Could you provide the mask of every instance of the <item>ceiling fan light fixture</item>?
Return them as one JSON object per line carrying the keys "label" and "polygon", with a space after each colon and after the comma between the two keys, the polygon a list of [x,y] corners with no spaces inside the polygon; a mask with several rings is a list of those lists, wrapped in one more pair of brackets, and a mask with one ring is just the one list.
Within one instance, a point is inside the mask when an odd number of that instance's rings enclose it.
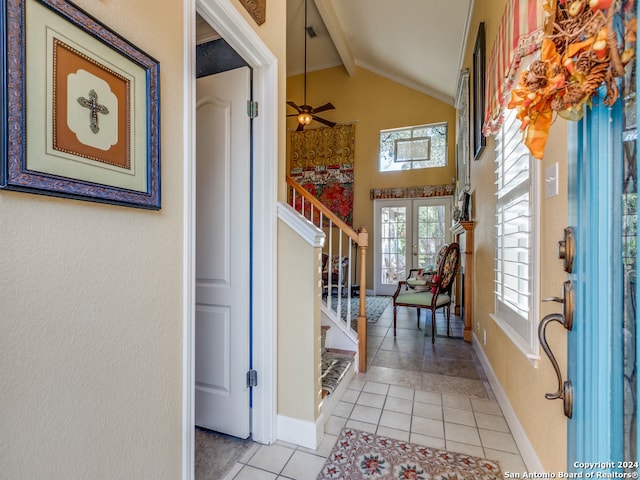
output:
{"label": "ceiling fan light fixture", "polygon": [[291,114],[286,117],[296,117],[299,124],[296,131],[301,131],[313,121],[317,121],[327,126],[332,127],[336,125],[335,123],[317,116],[317,113],[335,109],[335,107],[329,102],[321,106],[315,108],[307,104],[307,34],[312,38],[317,35],[313,27],[309,26],[307,22],[307,6],[308,0],[304,0],[304,23],[305,27],[304,42],[304,68],[303,91],[303,102],[300,106],[292,101],[286,101],[287,105],[297,110],[297,114]]}
{"label": "ceiling fan light fixture", "polygon": [[313,119],[312,115],[308,112],[302,112],[297,115],[298,122],[302,125],[309,125]]}

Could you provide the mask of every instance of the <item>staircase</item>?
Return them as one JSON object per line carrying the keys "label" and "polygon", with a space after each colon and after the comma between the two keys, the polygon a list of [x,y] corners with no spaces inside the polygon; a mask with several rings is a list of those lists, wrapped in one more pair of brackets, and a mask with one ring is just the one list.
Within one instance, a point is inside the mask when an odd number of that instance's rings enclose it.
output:
{"label": "staircase", "polygon": [[344,392],[355,374],[354,370],[355,352],[329,348],[325,348],[326,335],[331,326],[323,325],[322,330],[322,408],[324,416],[328,419],[337,405]]}
{"label": "staircase", "polygon": [[322,339],[321,343],[322,353],[322,399],[335,392],[343,378],[348,375],[355,360],[355,352],[351,351],[331,348],[326,348],[326,336],[327,332],[331,327],[327,325],[321,326]]}
{"label": "staircase", "polygon": [[[366,275],[366,254],[368,243],[368,234],[366,228],[361,226],[357,233],[341,220],[323,204],[288,175],[286,181],[290,189],[289,202],[294,209],[327,235],[323,253],[327,259],[323,284],[321,307],[324,325],[330,325],[331,329],[324,329],[323,335],[327,335],[329,344],[336,348],[323,349],[323,353],[334,353],[334,357],[322,363],[335,369],[337,363],[345,365],[347,358],[339,359],[340,355],[349,355],[349,351],[355,349],[357,361],[357,372],[366,372],[367,360]],[[325,370],[322,377],[341,374]],[[332,275],[334,266],[336,266],[336,273]]]}

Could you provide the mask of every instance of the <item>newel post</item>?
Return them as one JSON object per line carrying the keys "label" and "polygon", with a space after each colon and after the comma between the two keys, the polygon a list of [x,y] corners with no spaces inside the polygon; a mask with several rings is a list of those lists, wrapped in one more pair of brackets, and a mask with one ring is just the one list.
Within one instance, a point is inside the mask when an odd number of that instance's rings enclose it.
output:
{"label": "newel post", "polygon": [[359,345],[359,372],[362,373],[366,372],[367,366],[367,328],[366,305],[366,254],[368,243],[368,233],[365,227],[362,225],[358,231],[358,242],[360,253],[360,267],[359,280],[360,284],[359,293],[360,291],[359,313],[357,321],[357,325]]}

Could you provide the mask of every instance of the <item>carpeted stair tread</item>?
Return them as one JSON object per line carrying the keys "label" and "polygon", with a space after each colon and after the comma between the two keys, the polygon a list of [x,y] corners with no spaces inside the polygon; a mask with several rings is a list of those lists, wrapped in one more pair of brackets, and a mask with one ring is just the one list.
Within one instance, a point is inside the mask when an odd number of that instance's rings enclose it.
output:
{"label": "carpeted stair tread", "polygon": [[350,355],[354,356],[355,357],[356,352],[349,350],[340,349],[332,348],[327,348],[326,351],[337,354]]}
{"label": "carpeted stair tread", "polygon": [[327,395],[333,393],[343,377],[355,360],[355,353],[342,350],[338,351],[334,349],[323,350],[322,357],[322,377],[323,398]]}

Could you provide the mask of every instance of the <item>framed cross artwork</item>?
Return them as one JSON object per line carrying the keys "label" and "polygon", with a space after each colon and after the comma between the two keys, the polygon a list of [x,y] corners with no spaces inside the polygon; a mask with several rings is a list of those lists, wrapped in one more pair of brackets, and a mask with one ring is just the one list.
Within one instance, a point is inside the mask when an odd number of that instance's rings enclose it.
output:
{"label": "framed cross artwork", "polygon": [[160,209],[160,176],[159,63],[148,55],[68,1],[64,0],[0,0],[2,31],[0,42],[3,65],[1,76],[0,106],[2,110],[2,150],[0,188],[152,209]]}

